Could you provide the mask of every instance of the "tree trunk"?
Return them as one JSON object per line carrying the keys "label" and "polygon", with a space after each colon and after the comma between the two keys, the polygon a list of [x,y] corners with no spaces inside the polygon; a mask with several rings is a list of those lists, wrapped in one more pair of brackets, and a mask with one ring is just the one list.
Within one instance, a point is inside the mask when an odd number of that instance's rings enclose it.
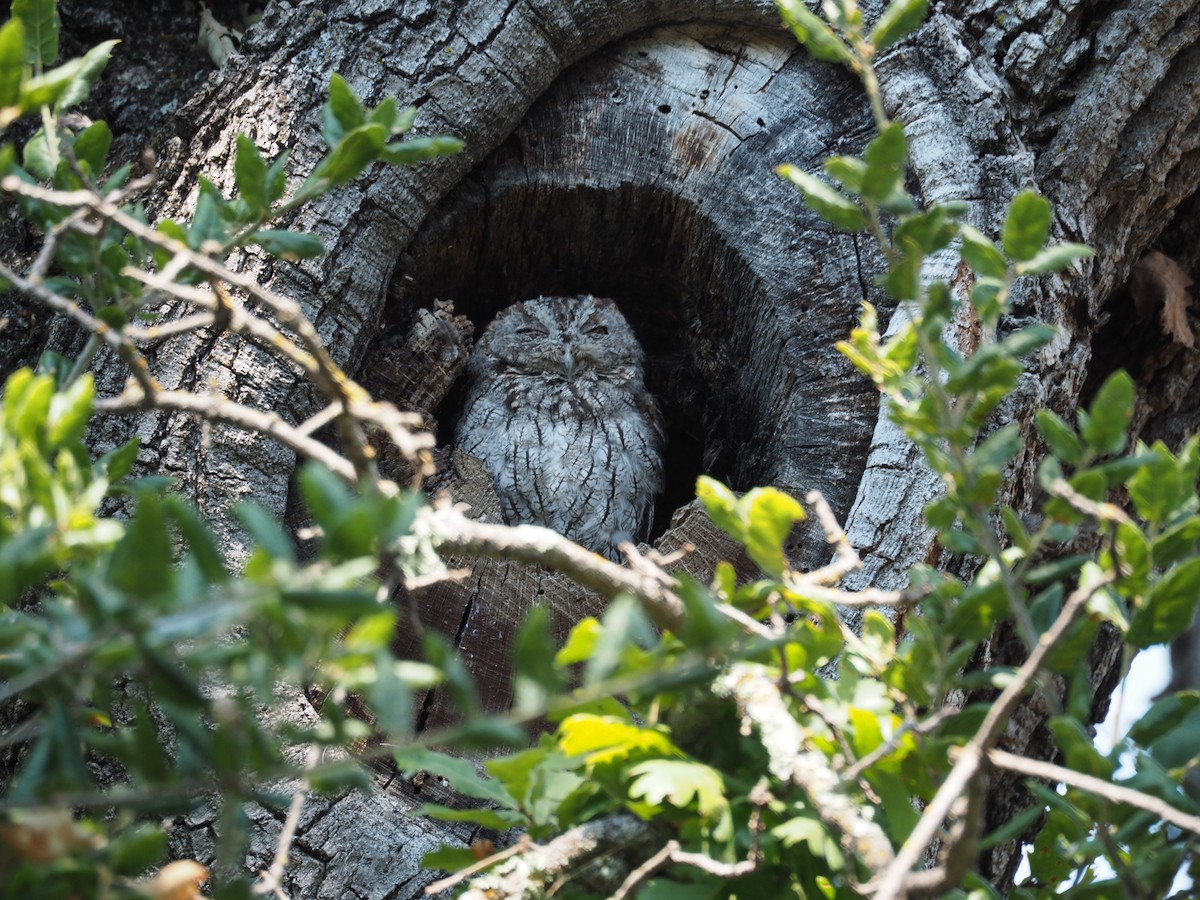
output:
{"label": "tree trunk", "polygon": [[[647,348],[649,383],[667,412],[669,478],[658,521],[686,504],[697,472],[716,474],[740,490],[760,483],[825,492],[865,560],[854,586],[898,587],[912,564],[937,555],[919,514],[938,487],[911,447],[880,415],[875,394],[834,351],[865,300],[889,310],[872,280],[880,265],[868,245],[821,225],[770,170],[783,161],[814,170],[828,153],[862,151],[871,117],[856,83],[837,67],[812,61],[779,26],[771,5],[757,0],[407,0],[276,0],[242,49],[177,116],[158,143],[164,200],[157,215],[184,215],[195,199],[198,173],[231,191],[234,136],[246,131],[269,156],[288,149],[299,180],[319,154],[318,114],[329,70],[338,71],[369,104],[391,95],[419,107],[417,133],[454,133],[467,141],[464,154],[415,168],[378,170],[324,199],[293,224],[320,234],[331,253],[294,266],[248,254],[233,263],[299,299],[340,362],[381,393],[422,382],[383,367],[421,365],[396,351],[441,299],[481,329],[498,308],[539,293],[591,292],[615,297]],[[1095,245],[1098,256],[1067,275],[1025,286],[1016,314],[1056,323],[1062,335],[1038,357],[1005,415],[1025,426],[1038,405],[1070,414],[1114,367],[1129,367],[1145,391],[1137,425],[1151,436],[1193,432],[1200,412],[1189,396],[1200,356],[1179,333],[1161,329],[1151,299],[1135,306],[1125,285],[1141,255],[1156,247],[1196,272],[1200,9],[1195,0],[1030,1],[1018,17],[997,0],[938,2],[925,26],[881,60],[880,77],[888,112],[908,126],[912,172],[925,199],[970,199],[972,223],[994,234],[1014,193],[1032,185],[1055,201],[1057,237]],[[432,825],[401,816],[406,799],[384,791],[334,804],[301,829],[292,896],[322,896],[353,884],[370,896],[416,897],[424,883],[413,867]],[[294,457],[230,429],[156,415],[139,422],[147,464],[182,481],[207,516],[225,530],[235,559],[245,548],[227,507],[244,496],[284,514]],[[484,566],[470,582],[417,602],[503,685],[505,635],[533,601],[552,604],[564,628],[593,602],[541,574]],[[209,388],[297,419],[311,410],[293,375],[229,340],[188,337],[160,351],[158,377],[167,388]],[[1006,502],[1027,513],[1038,494],[1033,475],[1042,450],[1028,426],[1027,452],[1013,464]],[[1110,643],[1095,651],[1097,698],[1111,690],[1115,659]],[[448,444],[456,395],[423,397]],[[1013,750],[1039,745],[1033,707],[1007,737]],[[1016,860],[1008,847],[983,862],[989,878],[1010,876]],[[997,785],[988,818],[1004,821],[1016,796]],[[486,510],[487,490],[469,473],[455,482]],[[109,360],[100,388],[116,392],[125,374]],[[816,562],[823,548],[800,539],[796,555]],[[123,423],[112,422],[101,440],[121,440]],[[366,845],[406,864],[386,868]],[[972,343],[971,323],[963,323],[959,341]]]}

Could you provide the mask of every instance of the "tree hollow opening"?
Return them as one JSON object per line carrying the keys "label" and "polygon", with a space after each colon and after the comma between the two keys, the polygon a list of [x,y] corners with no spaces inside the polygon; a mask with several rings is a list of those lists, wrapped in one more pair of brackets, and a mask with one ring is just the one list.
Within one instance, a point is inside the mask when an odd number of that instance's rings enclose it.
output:
{"label": "tree hollow opening", "polygon": [[[385,331],[405,332],[416,310],[447,299],[474,323],[477,338],[497,312],[516,302],[538,296],[589,294],[614,298],[645,349],[647,387],[662,407],[667,430],[665,487],[656,504],[655,536],[667,527],[674,511],[692,500],[697,474],[710,474],[743,489],[768,478],[761,455],[737,436],[751,433],[762,412],[763,396],[747,395],[741,387],[747,364],[774,370],[783,345],[769,345],[754,313],[766,301],[761,281],[694,205],[657,188],[624,186],[619,190],[522,184],[499,190],[472,181],[464,185],[433,213],[399,267],[391,285]],[[463,398],[461,381],[436,411],[439,445],[452,444]]]}

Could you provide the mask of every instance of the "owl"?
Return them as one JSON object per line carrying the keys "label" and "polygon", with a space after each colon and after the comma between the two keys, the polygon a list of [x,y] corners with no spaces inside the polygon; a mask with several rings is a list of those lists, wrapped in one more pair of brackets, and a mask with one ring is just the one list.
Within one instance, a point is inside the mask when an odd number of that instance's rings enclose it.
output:
{"label": "owl", "polygon": [[468,362],[466,402],[456,432],[458,447],[482,459],[493,480],[507,524],[542,524],[611,559],[618,559],[617,543],[646,538],[650,526],[654,500],[662,486],[664,433],[659,408],[644,386],[642,349],[624,317],[612,300],[585,295],[576,297],[540,297],[515,304],[499,313],[478,341]]}

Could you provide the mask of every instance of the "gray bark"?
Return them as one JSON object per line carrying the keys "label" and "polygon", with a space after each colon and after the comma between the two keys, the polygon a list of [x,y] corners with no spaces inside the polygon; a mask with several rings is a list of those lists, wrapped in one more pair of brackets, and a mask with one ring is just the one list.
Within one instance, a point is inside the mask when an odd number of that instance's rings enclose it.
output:
{"label": "gray bark", "polygon": [[[236,56],[180,114],[159,146],[167,215],[183,215],[195,198],[197,173],[231,189],[234,136],[244,130],[269,154],[289,148],[299,178],[319,155],[317,114],[329,70],[341,72],[368,103],[390,95],[419,106],[418,133],[456,133],[468,143],[463,155],[412,169],[377,171],[320,202],[294,223],[322,235],[332,252],[311,264],[277,264],[249,255],[234,262],[299,299],[342,363],[369,385],[383,385],[381,325],[400,332],[436,298],[449,299],[480,328],[497,308],[533,293],[577,289],[610,293],[622,301],[649,352],[651,384],[668,411],[677,479],[667,506],[682,506],[686,483],[702,468],[744,487],[767,481],[795,491],[823,489],[867,562],[861,582],[891,587],[934,549],[919,512],[937,487],[908,444],[879,416],[876,399],[830,348],[849,331],[860,301],[883,302],[870,282],[875,263],[865,247],[820,225],[769,171],[784,160],[815,169],[830,152],[857,152],[869,135],[865,100],[844,72],[808,59],[776,25],[771,5],[753,0],[464,0],[460,3],[279,0]],[[1013,193],[1034,185],[1056,202],[1058,238],[1091,242],[1100,255],[1074,273],[1025,288],[1017,313],[1060,324],[1063,336],[1043,352],[1007,415],[1026,425],[1030,408],[1044,404],[1069,414],[1112,367],[1134,365],[1144,388],[1194,379],[1196,356],[1146,324],[1137,347],[1098,352],[1097,340],[1135,327],[1122,286],[1143,251],[1159,244],[1196,267],[1194,197],[1199,178],[1200,8],[1194,0],[1029,1],[1015,14],[1006,3],[941,2],[919,33],[887,55],[879,72],[889,112],[908,125],[913,173],[926,199],[970,199],[973,223],[994,233]],[[225,510],[241,495],[284,513],[293,457],[231,431],[160,416],[139,423],[150,466],[181,479],[209,518],[227,529],[236,554],[238,534]],[[366,816],[357,802],[332,805],[318,821],[340,837],[311,852],[301,839],[292,896],[339,894],[352,885],[367,896],[416,897],[421,881],[356,855],[361,833],[394,848],[422,839],[430,826],[386,811],[405,802],[381,789]],[[298,417],[307,409],[292,375],[225,339],[188,338],[159,353],[160,378],[166,387],[209,388]],[[490,617],[502,632],[546,584],[536,572],[513,584],[490,568],[462,589],[444,627],[470,636],[471,616]],[[1011,474],[1008,503],[1030,510],[1039,448],[1033,437]],[[1142,417],[1147,433],[1179,427],[1182,400]],[[1009,735],[1011,749],[1038,748],[1036,709]],[[1112,643],[1096,649],[1097,684],[1111,682]],[[993,877],[1012,871],[1010,850],[983,861]],[[989,817],[1002,821],[1011,800],[998,790]],[[109,365],[106,386],[115,391],[125,376]],[[477,629],[481,644],[504,646],[501,638]]]}

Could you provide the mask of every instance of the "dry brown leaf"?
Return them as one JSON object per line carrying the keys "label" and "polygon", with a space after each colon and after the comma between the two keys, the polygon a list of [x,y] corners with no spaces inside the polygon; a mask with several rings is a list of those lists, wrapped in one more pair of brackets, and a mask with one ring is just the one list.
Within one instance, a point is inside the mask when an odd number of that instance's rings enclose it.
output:
{"label": "dry brown leaf", "polygon": [[177,860],[167,864],[151,879],[140,886],[141,891],[155,900],[202,900],[203,896],[200,890],[200,884],[208,879],[208,869],[194,860]]}
{"label": "dry brown leaf", "polygon": [[1151,251],[1136,263],[1131,274],[1130,287],[1136,311],[1139,319],[1149,318],[1157,308],[1162,331],[1177,343],[1189,348],[1195,348],[1195,335],[1186,315],[1193,299],[1187,289],[1193,284],[1193,280],[1174,259],[1159,251]]}
{"label": "dry brown leaf", "polygon": [[101,839],[75,822],[69,809],[46,809],[25,810],[13,816],[13,821],[0,825],[0,848],[5,853],[12,853],[16,860],[37,863],[48,863],[80,850],[89,850],[101,845]]}

